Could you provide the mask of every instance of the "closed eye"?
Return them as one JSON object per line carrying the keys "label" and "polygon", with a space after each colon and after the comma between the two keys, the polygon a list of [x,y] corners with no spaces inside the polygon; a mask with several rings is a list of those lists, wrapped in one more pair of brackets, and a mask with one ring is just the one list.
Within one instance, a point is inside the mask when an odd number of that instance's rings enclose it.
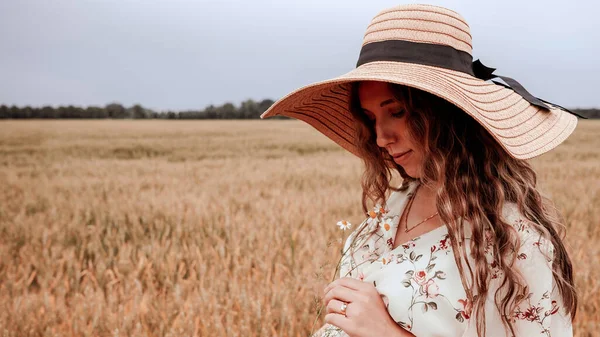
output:
{"label": "closed eye", "polygon": [[405,114],[405,110],[403,109],[399,110],[398,112],[392,113],[392,116],[396,118],[400,118],[404,116]]}
{"label": "closed eye", "polygon": [[[396,112],[392,113],[391,114],[392,117],[397,118],[401,118],[406,114],[406,110],[402,108]],[[369,121],[374,122],[376,118],[371,112],[365,109],[362,109],[363,113]]]}

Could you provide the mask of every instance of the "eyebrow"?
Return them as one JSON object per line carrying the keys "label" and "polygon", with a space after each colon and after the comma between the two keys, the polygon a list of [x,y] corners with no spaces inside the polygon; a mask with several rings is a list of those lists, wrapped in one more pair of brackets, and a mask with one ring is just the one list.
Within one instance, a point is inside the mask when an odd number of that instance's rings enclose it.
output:
{"label": "eyebrow", "polygon": [[380,107],[384,107],[386,105],[393,103],[394,101],[393,99],[389,99],[380,103]]}
{"label": "eyebrow", "polygon": [[[380,103],[380,107],[383,107],[387,105],[391,104],[395,102],[394,99],[389,99],[387,100],[386,100]],[[368,111],[368,110],[364,108],[363,109],[361,105],[361,109],[364,111]]]}

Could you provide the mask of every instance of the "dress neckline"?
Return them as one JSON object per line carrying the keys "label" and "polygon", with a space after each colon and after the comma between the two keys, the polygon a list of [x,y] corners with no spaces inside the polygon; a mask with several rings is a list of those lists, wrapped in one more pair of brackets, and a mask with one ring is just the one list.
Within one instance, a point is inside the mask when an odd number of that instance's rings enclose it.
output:
{"label": "dress neckline", "polygon": [[[390,235],[392,239],[392,246],[396,245],[395,244],[395,240],[397,232],[400,226],[400,218],[405,209],[407,205],[407,202],[415,191],[416,188],[419,183],[417,180],[409,182],[409,187],[406,193],[402,193],[403,197],[400,201],[399,199],[398,205],[388,205],[391,214],[398,216],[398,221],[397,225],[392,227],[390,231]],[[385,250],[387,252],[393,253],[398,249],[412,241],[423,238],[432,234],[442,229],[447,230],[446,224],[442,224],[442,225],[432,229],[408,240],[398,245],[394,248],[390,250],[390,246],[386,245]]]}
{"label": "dress neckline", "polygon": [[[396,247],[392,249],[387,248],[386,252],[389,253],[394,253],[401,248],[411,242],[416,240],[425,238],[426,237],[443,229],[447,234],[447,228],[445,224],[442,225],[437,227],[426,232],[422,233],[422,234],[400,244]],[[442,235],[437,236],[440,237],[444,235]]]}

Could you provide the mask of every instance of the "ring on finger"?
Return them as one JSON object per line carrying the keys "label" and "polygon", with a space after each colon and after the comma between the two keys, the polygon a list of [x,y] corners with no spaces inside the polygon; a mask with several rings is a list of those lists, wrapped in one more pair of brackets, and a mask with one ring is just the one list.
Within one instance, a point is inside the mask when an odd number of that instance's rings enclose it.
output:
{"label": "ring on finger", "polygon": [[346,311],[348,303],[344,302],[343,301],[340,309],[341,313],[342,314],[346,317],[347,317],[346,315]]}

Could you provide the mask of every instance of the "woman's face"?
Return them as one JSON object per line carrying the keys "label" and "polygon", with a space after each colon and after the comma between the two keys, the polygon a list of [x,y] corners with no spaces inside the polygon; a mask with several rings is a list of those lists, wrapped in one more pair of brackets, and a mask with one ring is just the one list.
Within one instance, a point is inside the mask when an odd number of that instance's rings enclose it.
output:
{"label": "woman's face", "polygon": [[394,159],[396,163],[403,167],[407,174],[414,178],[419,178],[421,170],[423,158],[422,147],[410,136],[407,124],[407,114],[411,113],[405,110],[405,105],[396,99],[385,82],[366,81],[360,83],[358,90],[358,94],[362,109],[369,119],[373,121],[377,138],[376,141],[378,146],[385,149]]}

